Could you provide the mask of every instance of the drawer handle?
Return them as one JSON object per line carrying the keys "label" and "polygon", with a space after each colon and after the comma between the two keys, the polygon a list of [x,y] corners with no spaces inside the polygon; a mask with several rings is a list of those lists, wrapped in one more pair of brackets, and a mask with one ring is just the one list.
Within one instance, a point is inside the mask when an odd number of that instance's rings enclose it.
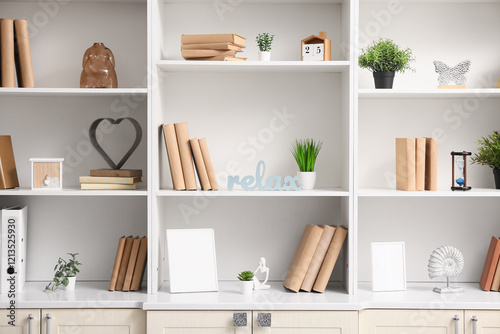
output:
{"label": "drawer handle", "polygon": [[247,325],[247,313],[233,313],[233,326],[236,327],[246,327]]}
{"label": "drawer handle", "polygon": [[472,319],[473,329],[473,334],[477,334],[477,324],[478,320],[476,316],[472,316],[472,317],[471,321]]}
{"label": "drawer handle", "polygon": [[258,313],[257,321],[257,325],[260,327],[271,327],[271,313]]}
{"label": "drawer handle", "polygon": [[46,334],[51,334],[50,325],[51,319],[52,317],[50,313],[47,313],[45,319],[46,317]]}
{"label": "drawer handle", "polygon": [[32,334],[32,323],[34,318],[35,317],[31,314],[28,315],[29,327],[28,325],[29,334]]}
{"label": "drawer handle", "polygon": [[455,334],[459,334],[459,321],[460,319],[458,315],[454,315],[453,319],[455,323]]}

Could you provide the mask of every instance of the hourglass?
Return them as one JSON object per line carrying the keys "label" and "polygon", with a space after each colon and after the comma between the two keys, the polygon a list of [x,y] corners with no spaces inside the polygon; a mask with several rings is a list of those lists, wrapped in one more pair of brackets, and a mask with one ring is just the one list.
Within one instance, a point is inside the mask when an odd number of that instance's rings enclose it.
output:
{"label": "hourglass", "polygon": [[452,183],[451,190],[455,191],[456,190],[460,190],[464,191],[472,189],[470,186],[467,186],[467,161],[466,157],[471,155],[471,152],[465,152],[467,151],[460,152],[456,152],[451,152],[452,160]]}

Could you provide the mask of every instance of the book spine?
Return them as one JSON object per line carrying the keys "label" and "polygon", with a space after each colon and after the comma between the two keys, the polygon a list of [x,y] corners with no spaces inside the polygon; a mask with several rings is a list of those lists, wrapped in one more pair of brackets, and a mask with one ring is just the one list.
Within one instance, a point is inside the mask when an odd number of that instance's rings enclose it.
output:
{"label": "book spine", "polygon": [[90,176],[95,177],[142,177],[142,170],[123,170],[101,169],[97,169],[95,170],[91,170],[90,172]]}
{"label": "book spine", "polygon": [[118,246],[115,258],[115,260],[113,268],[109,286],[108,290],[110,291],[114,291],[115,289],[121,262],[123,255],[126,237],[124,236],[119,239],[119,241]]}
{"label": "book spine", "polygon": [[208,176],[207,172],[203,158],[199,142],[197,138],[193,138],[195,139],[190,139],[190,142],[193,154],[196,169],[199,179],[201,185],[203,190],[211,190],[210,182]]}
{"label": "book spine", "polygon": [[126,238],[122,259],[120,264],[120,268],[115,288],[115,290],[120,291],[122,291],[128,264],[130,257],[131,252],[134,238],[130,236]]}
{"label": "book spine", "polygon": [[135,190],[137,185],[133,184],[128,185],[122,184],[107,184],[87,183],[82,183],[81,185],[81,189],[84,190]]}
{"label": "book spine", "polygon": [[218,56],[235,56],[236,52],[235,50],[182,50],[181,54],[183,58],[200,58]]}
{"label": "book spine", "polygon": [[197,186],[195,174],[192,157],[191,147],[189,141],[189,136],[188,132],[187,123],[186,122],[182,123],[178,123],[174,124],[180,156],[184,178],[185,185],[187,190],[196,190]]}
{"label": "book spine", "polygon": [[498,292],[500,289],[500,261],[499,259],[493,278],[492,284],[490,290]]}
{"label": "book spine", "polygon": [[425,190],[433,191],[437,191],[437,138],[426,138],[426,156],[425,179]]}
{"label": "book spine", "polygon": [[99,177],[85,176],[81,176],[78,181],[82,184],[118,184],[127,185],[134,184],[140,182],[142,182],[141,178],[137,178],[129,177],[131,178],[123,177]]}
{"label": "book spine", "polygon": [[209,152],[207,143],[205,138],[201,139],[199,139],[199,143],[205,166],[209,180],[211,188],[214,191],[219,189],[218,185],[217,180],[213,166]]}
{"label": "book spine", "polygon": [[122,291],[129,291],[137,259],[141,239],[137,237],[133,240],[133,243],[130,256],[128,263]]}
{"label": "book spine", "polygon": [[400,190],[409,191],[413,191],[416,189],[415,182],[416,184],[415,173],[415,138],[396,138],[396,189]]}
{"label": "book spine", "polygon": [[15,32],[15,41],[17,48],[17,65],[16,63],[17,70],[18,86],[28,88],[34,88],[34,80],[32,62],[30,46],[29,36],[28,21],[24,19],[14,20]]}
{"label": "book spine", "polygon": [[145,271],[145,267],[147,260],[147,238],[143,236],[140,243],[136,267],[134,271],[133,277],[130,289],[130,291],[140,291]]}
{"label": "book spine", "polygon": [[171,175],[174,190],[184,190],[186,189],[182,167],[180,153],[176,135],[175,126],[172,124],[164,124],[163,127],[165,142]]}
{"label": "book spine", "polygon": [[0,56],[1,62],[0,66],[1,76],[0,87],[15,87],[15,74],[16,70],[15,63],[15,54],[14,31],[14,21],[11,19],[0,19]]}
{"label": "book spine", "polygon": [[241,47],[245,47],[245,39],[234,34],[202,34],[198,35],[181,35],[181,44],[197,44],[218,43],[232,43],[237,46]]}
{"label": "book spine", "polygon": [[416,191],[425,191],[425,178],[426,156],[426,138],[415,138],[416,146],[416,152],[415,165]]}

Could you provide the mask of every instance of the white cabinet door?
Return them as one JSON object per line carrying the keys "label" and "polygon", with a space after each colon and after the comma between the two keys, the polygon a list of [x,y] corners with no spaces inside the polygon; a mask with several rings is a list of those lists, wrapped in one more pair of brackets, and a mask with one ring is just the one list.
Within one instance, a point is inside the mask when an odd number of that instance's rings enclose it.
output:
{"label": "white cabinet door", "polygon": [[42,334],[144,334],[146,331],[146,316],[145,311],[137,309],[42,309]]}
{"label": "white cabinet door", "polygon": [[251,334],[252,318],[252,312],[238,311],[147,311],[148,334]]}
{"label": "white cabinet door", "polygon": [[476,311],[472,310],[470,311],[465,311],[465,334],[496,334],[500,333],[500,311]]}
{"label": "white cabinet door", "polygon": [[4,309],[0,311],[0,334],[26,334],[30,333],[33,334],[40,334],[40,309],[15,309],[15,313]]}
{"label": "white cabinet door", "polygon": [[347,334],[358,334],[358,312],[354,311],[279,311],[267,312],[253,311],[253,334]]}
{"label": "white cabinet door", "polygon": [[[365,310],[360,312],[360,334],[441,334],[448,334],[463,333],[463,310]],[[457,327],[457,332],[454,331]]]}

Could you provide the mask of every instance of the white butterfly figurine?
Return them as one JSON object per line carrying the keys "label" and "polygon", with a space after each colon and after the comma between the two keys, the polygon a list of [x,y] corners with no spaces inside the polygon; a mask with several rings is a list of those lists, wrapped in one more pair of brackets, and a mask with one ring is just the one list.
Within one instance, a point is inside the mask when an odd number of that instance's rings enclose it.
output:
{"label": "white butterfly figurine", "polygon": [[472,61],[468,60],[461,62],[454,67],[450,68],[449,66],[442,62],[437,60],[433,62],[435,66],[435,70],[439,75],[438,79],[439,85],[447,85],[450,81],[455,83],[457,85],[465,85],[467,79],[465,75],[470,69],[471,62]]}

